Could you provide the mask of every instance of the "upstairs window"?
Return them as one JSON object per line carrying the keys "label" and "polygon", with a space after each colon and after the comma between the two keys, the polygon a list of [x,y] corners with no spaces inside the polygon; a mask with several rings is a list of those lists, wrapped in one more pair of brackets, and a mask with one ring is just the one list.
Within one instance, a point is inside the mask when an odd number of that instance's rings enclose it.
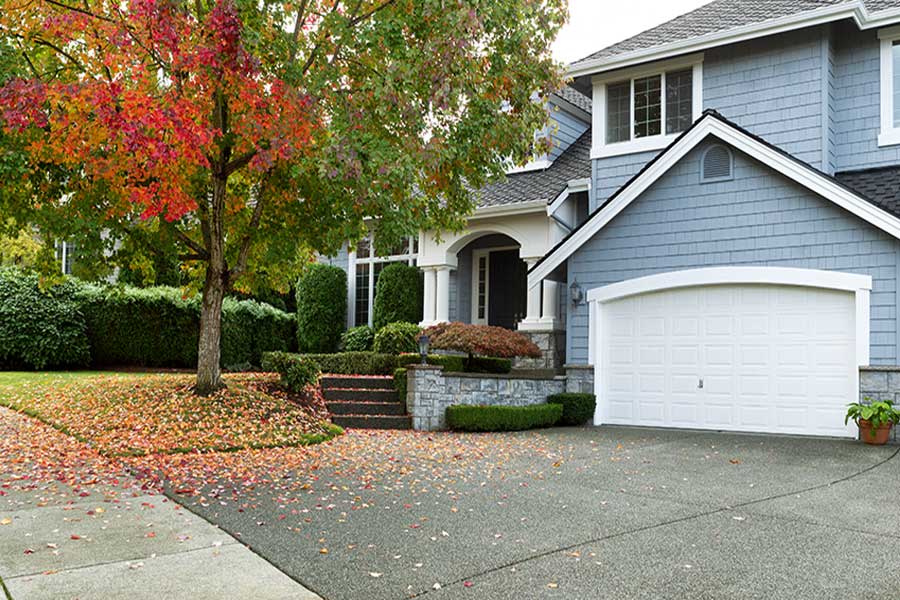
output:
{"label": "upstairs window", "polygon": [[702,58],[695,55],[653,67],[633,70],[618,76],[613,75],[594,78],[594,146],[592,154],[595,158],[664,148],[679,134],[689,128],[693,121],[700,116],[702,100]]}
{"label": "upstairs window", "polygon": [[881,80],[880,91],[881,129],[878,139],[878,146],[900,145],[900,27],[893,27],[879,31],[880,45],[880,76]]}

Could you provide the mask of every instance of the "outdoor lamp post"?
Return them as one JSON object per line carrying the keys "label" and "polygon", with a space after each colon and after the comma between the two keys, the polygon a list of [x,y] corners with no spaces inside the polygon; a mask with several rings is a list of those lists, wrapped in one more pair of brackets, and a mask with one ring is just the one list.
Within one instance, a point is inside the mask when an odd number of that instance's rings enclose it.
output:
{"label": "outdoor lamp post", "polygon": [[421,358],[421,364],[426,366],[427,362],[427,356],[429,352],[430,340],[429,336],[423,334],[419,336],[418,342],[419,344],[419,350]]}

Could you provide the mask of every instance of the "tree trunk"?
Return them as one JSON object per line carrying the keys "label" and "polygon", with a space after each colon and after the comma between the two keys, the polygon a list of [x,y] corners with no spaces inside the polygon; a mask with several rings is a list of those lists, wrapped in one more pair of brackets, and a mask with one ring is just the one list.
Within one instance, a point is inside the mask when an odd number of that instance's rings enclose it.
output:
{"label": "tree trunk", "polygon": [[213,180],[212,201],[209,222],[209,258],[203,291],[201,307],[197,375],[195,392],[202,395],[208,395],[223,387],[220,366],[221,350],[220,346],[222,305],[228,282],[228,274],[224,251],[224,238],[223,221],[224,203],[227,180],[216,176]]}

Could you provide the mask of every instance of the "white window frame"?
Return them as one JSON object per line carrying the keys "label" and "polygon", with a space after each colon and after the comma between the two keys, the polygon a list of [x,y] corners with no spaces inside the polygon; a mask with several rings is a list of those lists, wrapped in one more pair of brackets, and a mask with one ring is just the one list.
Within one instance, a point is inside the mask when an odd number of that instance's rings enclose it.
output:
{"label": "white window frame", "polygon": [[368,264],[368,309],[367,313],[368,317],[366,325],[372,326],[373,316],[375,286],[374,265],[380,263],[398,263],[405,262],[411,266],[416,266],[419,252],[415,252],[415,247],[419,242],[419,236],[408,236],[408,251],[404,254],[382,256],[376,255],[374,232],[364,238],[369,240],[369,256],[361,257],[357,255],[358,244],[348,247],[348,307],[347,321],[348,327],[353,327],[364,323],[356,323],[356,278],[357,264]]}
{"label": "white window frame", "polygon": [[[702,95],[703,81],[703,54],[700,53],[617,72],[613,74],[603,74],[592,78],[593,89],[592,140],[591,158],[602,158],[663,149],[674,141],[682,132],[665,134],[666,118],[666,73],[692,68],[692,121],[699,119],[702,114],[703,99]],[[661,131],[659,135],[638,138],[634,138],[634,80],[654,76],[661,76]],[[630,116],[629,131],[631,139],[619,142],[606,143],[606,124],[607,85],[619,83],[626,81],[630,81]]]}
{"label": "white window frame", "polygon": [[[472,281],[470,293],[471,297],[471,309],[470,322],[473,324],[481,324],[485,325],[489,324],[490,292],[489,294],[490,276],[490,254],[493,252],[515,250],[519,250],[520,246],[511,245],[507,246],[485,248],[472,250],[472,260],[471,265],[472,277]],[[478,305],[478,276],[479,274],[477,266],[478,260],[482,256],[486,258],[485,283],[485,315],[483,319],[479,318],[477,313]]]}
{"label": "white window frame", "polygon": [[878,137],[878,146],[880,147],[900,144],[900,126],[894,126],[894,95],[893,82],[894,78],[893,59],[893,46],[895,41],[900,41],[900,25],[880,30],[878,34],[880,42],[880,107],[881,125]]}

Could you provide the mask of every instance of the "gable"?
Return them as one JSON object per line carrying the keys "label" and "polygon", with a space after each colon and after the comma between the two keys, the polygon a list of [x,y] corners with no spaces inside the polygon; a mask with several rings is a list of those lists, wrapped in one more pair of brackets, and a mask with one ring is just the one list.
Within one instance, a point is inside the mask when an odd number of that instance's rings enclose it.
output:
{"label": "gable", "polygon": [[763,163],[786,179],[795,183],[896,238],[900,238],[900,219],[882,209],[832,178],[800,161],[711,111],[707,112],[664,151],[646,165],[643,169],[591,215],[588,220],[559,243],[529,272],[529,288],[537,285],[594,235],[609,223],[632,202],[638,198],[703,141],[711,137]]}

